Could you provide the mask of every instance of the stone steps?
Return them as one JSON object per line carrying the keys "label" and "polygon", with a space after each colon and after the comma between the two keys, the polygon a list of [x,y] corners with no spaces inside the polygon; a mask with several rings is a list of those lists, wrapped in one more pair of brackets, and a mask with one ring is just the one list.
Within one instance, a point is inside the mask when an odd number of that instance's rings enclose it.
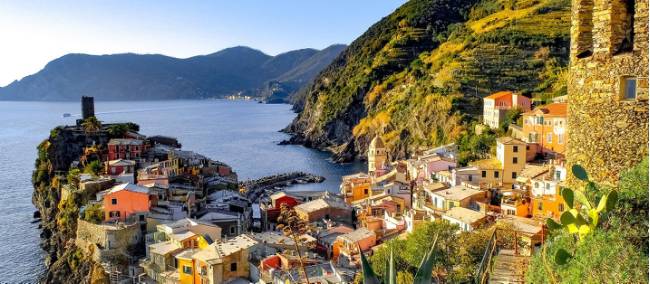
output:
{"label": "stone steps", "polygon": [[501,250],[498,255],[494,256],[492,267],[488,283],[505,284],[521,284],[525,283],[525,275],[530,259],[529,257],[521,256],[516,256],[512,250]]}

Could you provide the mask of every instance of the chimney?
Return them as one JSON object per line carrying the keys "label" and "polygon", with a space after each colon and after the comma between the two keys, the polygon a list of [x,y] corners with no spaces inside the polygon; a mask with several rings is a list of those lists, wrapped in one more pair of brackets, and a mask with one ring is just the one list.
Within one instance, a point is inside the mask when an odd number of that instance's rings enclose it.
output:
{"label": "chimney", "polygon": [[82,96],[81,100],[82,106],[82,119],[86,119],[90,117],[95,115],[94,110],[94,97],[92,97]]}

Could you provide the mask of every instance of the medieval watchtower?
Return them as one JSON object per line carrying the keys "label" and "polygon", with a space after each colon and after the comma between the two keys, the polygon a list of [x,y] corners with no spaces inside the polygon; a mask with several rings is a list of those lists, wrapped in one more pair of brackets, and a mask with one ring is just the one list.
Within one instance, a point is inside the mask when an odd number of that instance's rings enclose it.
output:
{"label": "medieval watchtower", "polygon": [[84,120],[95,115],[94,112],[94,97],[92,97],[82,96],[81,100],[82,110],[82,119]]}
{"label": "medieval watchtower", "polygon": [[648,0],[572,0],[571,48],[570,69],[568,88],[568,134],[569,132],[567,159],[569,166],[577,163],[583,166],[594,180],[601,182],[614,183],[618,180],[620,171],[632,166],[648,155]]}

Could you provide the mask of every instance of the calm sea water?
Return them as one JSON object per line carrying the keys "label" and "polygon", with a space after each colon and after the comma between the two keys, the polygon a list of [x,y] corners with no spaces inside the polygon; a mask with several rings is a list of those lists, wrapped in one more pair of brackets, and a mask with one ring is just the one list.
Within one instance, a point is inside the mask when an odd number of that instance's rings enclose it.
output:
{"label": "calm sea water", "polygon": [[[286,126],[295,116],[288,105],[269,105],[246,101],[209,100],[204,101],[95,102],[97,118],[107,122],[135,122],[141,126],[141,133],[148,135],[160,134],[177,137],[185,150],[192,150],[231,165],[237,172],[241,180],[291,171],[305,171],[324,176],[328,179],[323,184],[299,185],[298,190],[314,190],[323,189],[336,192],[342,175],[364,170],[364,165],[357,163],[340,165],[329,162],[327,153],[292,145],[280,146],[275,144],[288,136],[277,131]],[[0,283],[20,283],[35,282],[44,268],[37,224],[32,224],[32,215],[35,209],[31,203],[32,187],[30,181],[36,155],[36,146],[49,135],[49,130],[58,125],[73,124],[80,111],[80,103],[0,102]],[[63,118],[62,113],[72,113],[73,117]]]}

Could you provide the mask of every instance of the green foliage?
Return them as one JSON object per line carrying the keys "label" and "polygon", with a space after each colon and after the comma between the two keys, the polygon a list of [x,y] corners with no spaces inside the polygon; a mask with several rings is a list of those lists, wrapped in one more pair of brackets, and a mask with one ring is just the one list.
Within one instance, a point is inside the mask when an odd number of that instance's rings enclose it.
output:
{"label": "green foliage", "polygon": [[93,160],[84,167],[84,173],[93,174],[91,175],[98,176],[101,171],[103,167],[101,161],[97,160]]}
{"label": "green foliage", "polygon": [[[469,131],[465,132],[464,135],[459,138],[457,142],[459,152],[458,155],[458,160],[459,164],[464,166],[468,164],[468,162],[485,158],[491,153],[493,148],[496,144],[496,139],[500,134],[486,128],[479,136],[474,131],[474,127],[470,127]],[[478,124],[472,124],[472,126],[476,126]]]}
{"label": "green foliage", "polygon": [[[431,265],[434,277],[443,277],[451,283],[469,281],[475,272],[477,266],[481,259],[486,243],[490,236],[491,231],[485,230],[478,230],[471,232],[458,232],[458,226],[439,220],[423,224],[415,230],[404,239],[395,238],[387,242],[374,253],[370,260],[373,271],[386,271],[386,260],[390,258],[390,250],[394,253],[393,258],[398,277],[398,283],[400,273],[409,274],[415,276],[423,265]],[[438,236],[437,241],[431,236]]]}
{"label": "green foliage", "polygon": [[80,179],[79,178],[81,172],[78,168],[74,168],[70,170],[69,169],[67,176],[66,175],[67,182],[68,184],[76,187],[78,184]]}
{"label": "green foliage", "polygon": [[99,224],[100,223],[104,220],[104,212],[102,206],[99,204],[93,204],[86,206],[83,215],[83,220],[93,223]]}
{"label": "green foliage", "polygon": [[115,125],[110,125],[107,129],[108,135],[112,138],[120,138],[124,136],[127,132],[129,130],[126,124],[113,124]]}
{"label": "green foliage", "polygon": [[90,133],[98,131],[101,129],[101,122],[94,116],[93,116],[86,118],[81,124],[84,130],[85,131]]}
{"label": "green foliage", "polygon": [[517,107],[516,107],[506,111],[505,117],[503,121],[501,123],[500,127],[503,132],[506,132],[511,124],[516,124],[518,120],[521,116],[523,112],[521,108]]}
{"label": "green foliage", "polygon": [[[585,237],[594,231],[599,224],[600,214],[611,211],[614,207],[617,201],[617,191],[611,191],[607,194],[602,196],[595,207],[581,191],[574,191],[568,188],[563,188],[561,194],[565,202],[570,209],[562,213],[560,217],[561,224],[555,223],[552,219],[548,219],[549,228],[565,228],[568,233],[577,236],[579,241],[583,241]],[[591,185],[590,188],[596,188],[595,184],[589,180],[586,171],[579,165],[573,165],[572,172],[576,178],[587,182]],[[567,264],[572,255],[564,249],[559,249],[554,257],[557,264]],[[576,206],[575,201],[579,201],[579,206]]]}
{"label": "green foliage", "polygon": [[[557,230],[566,226],[547,220],[551,234],[543,249],[536,253],[527,272],[527,283],[648,283],[647,274],[648,258],[648,160],[646,157],[640,164],[622,174],[618,188],[602,188],[589,181],[586,172],[580,168],[576,168],[571,171],[586,180],[588,190],[581,194],[575,191],[574,201],[570,205],[575,211],[578,206],[582,216],[587,212],[584,222],[593,227],[596,218],[599,224],[597,229],[591,229],[576,242],[576,234],[565,229]],[[568,221],[576,222],[576,214],[561,215]],[[596,206],[588,200],[600,198]],[[568,192],[563,192],[563,196],[569,196]],[[619,200],[614,207],[614,199]],[[617,193],[618,198],[611,194]],[[593,214],[599,210],[599,214]]]}

